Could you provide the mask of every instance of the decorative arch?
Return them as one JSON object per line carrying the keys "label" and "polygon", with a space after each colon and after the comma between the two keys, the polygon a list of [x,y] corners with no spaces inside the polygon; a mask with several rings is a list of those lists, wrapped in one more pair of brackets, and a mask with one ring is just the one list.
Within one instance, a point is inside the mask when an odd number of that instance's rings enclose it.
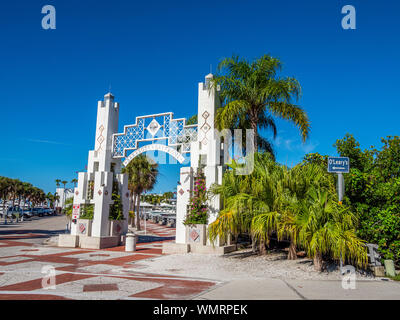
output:
{"label": "decorative arch", "polygon": [[185,157],[179,152],[177,150],[170,147],[166,145],[156,144],[150,144],[142,147],[138,149],[133,152],[127,157],[125,159],[123,162],[123,166],[127,166],[131,160],[140,154],[149,151],[162,151],[169,154],[177,160],[181,164],[185,161]]}
{"label": "decorative arch", "polygon": [[124,131],[121,133],[113,134],[112,141],[112,158],[124,158],[129,150],[137,150],[138,144],[140,142],[151,142],[159,140],[163,140],[166,141],[166,145],[178,148],[181,154],[190,153],[191,142],[197,141],[197,125],[186,125],[186,119],[182,118],[174,119],[172,111],[171,112],[163,113],[137,117],[134,124],[124,126]]}

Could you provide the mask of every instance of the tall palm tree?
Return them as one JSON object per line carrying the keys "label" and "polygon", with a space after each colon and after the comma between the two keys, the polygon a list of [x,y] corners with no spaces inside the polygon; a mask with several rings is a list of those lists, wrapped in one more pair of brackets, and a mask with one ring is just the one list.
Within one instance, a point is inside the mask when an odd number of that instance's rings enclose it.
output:
{"label": "tall palm tree", "polygon": [[11,194],[11,181],[12,179],[5,177],[0,177],[0,198],[1,198],[3,202],[2,204],[2,208],[3,216],[6,212],[6,207],[7,201],[8,201]]}
{"label": "tall palm tree", "polygon": [[128,180],[128,189],[130,190],[131,196],[133,200],[132,206],[135,207],[136,206],[135,214],[136,218],[136,226],[137,230],[141,230],[140,227],[140,197],[143,192],[151,190],[154,186],[156,182],[158,173],[158,165],[145,155],[141,154],[136,157],[124,168],[122,170],[123,173],[127,173],[129,177]]}
{"label": "tall palm tree", "polygon": [[75,178],[71,180],[71,184],[72,182],[74,184],[74,188],[76,188],[76,184],[78,183],[78,179]]}
{"label": "tall palm tree", "polygon": [[10,191],[11,197],[10,197],[12,201],[12,206],[14,206],[15,202],[15,201],[18,197],[21,191],[22,182],[20,180],[16,179],[11,179],[10,182]]}
{"label": "tall palm tree", "polygon": [[274,117],[278,117],[293,122],[300,130],[302,140],[305,141],[309,135],[310,123],[306,112],[294,103],[301,97],[301,86],[295,78],[278,76],[278,72],[282,69],[282,61],[268,55],[263,56],[251,62],[236,56],[222,60],[218,67],[219,74],[212,79],[213,86],[220,86],[221,90],[220,96],[224,106],[218,109],[215,120],[217,129],[254,129],[254,150],[263,149],[273,154],[272,144],[265,138],[259,135],[259,129],[267,129],[272,130],[274,139],[278,135]]}
{"label": "tall palm tree", "polygon": [[61,180],[60,179],[56,179],[55,182],[56,182],[56,186],[59,187],[60,186]]}

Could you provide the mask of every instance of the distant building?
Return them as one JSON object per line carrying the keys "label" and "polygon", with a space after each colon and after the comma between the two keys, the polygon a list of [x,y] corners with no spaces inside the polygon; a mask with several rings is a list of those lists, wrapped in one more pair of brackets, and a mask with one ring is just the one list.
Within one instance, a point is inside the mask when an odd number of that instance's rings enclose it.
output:
{"label": "distant building", "polygon": [[[74,194],[73,195],[73,190],[69,189],[60,188],[56,188],[56,192],[59,197],[59,200],[55,202],[55,208],[63,208],[64,206],[64,201],[69,200],[67,199],[73,198]],[[65,192],[65,199],[64,196],[64,190]]]}

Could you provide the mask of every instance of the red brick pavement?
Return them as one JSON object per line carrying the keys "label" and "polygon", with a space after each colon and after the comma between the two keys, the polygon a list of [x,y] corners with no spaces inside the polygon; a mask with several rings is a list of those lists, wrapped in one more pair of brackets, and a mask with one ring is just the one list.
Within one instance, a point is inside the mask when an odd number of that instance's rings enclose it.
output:
{"label": "red brick pavement", "polygon": [[[156,258],[162,255],[162,243],[170,240],[141,243],[137,244],[137,251],[133,253],[126,253],[124,246],[101,250],[71,249],[43,246],[33,246],[26,239],[42,235],[24,234],[0,236],[0,299],[9,300],[31,299],[43,300],[66,299],[71,298],[75,299],[94,298],[107,299],[122,298],[169,299],[189,299],[215,286],[218,283],[212,281],[154,274],[144,273],[137,261]],[[43,290],[42,285],[43,274],[40,267],[54,264],[56,272],[55,280],[56,290]],[[168,238],[175,234],[175,229],[147,222],[147,230],[153,234]],[[28,277],[24,280],[24,273],[19,268],[32,272],[36,272],[32,279]],[[124,286],[121,279],[128,283],[133,285]],[[18,277],[21,281],[13,280],[13,274]]]}

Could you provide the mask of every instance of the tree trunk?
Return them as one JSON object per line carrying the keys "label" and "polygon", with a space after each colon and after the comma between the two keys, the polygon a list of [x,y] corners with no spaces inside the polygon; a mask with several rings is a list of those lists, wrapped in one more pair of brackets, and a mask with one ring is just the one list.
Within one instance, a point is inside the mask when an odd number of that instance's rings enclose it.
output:
{"label": "tree trunk", "polygon": [[132,227],[136,227],[136,221],[135,223],[136,213],[136,200],[137,194],[135,193],[133,194],[132,203],[132,209],[133,213],[132,222]]}
{"label": "tree trunk", "polygon": [[267,254],[266,243],[264,239],[262,239],[261,238],[259,247],[260,253],[261,255],[265,255]]}
{"label": "tree trunk", "polygon": [[296,246],[293,242],[292,240],[290,243],[288,256],[288,260],[296,260],[297,258]]}
{"label": "tree trunk", "polygon": [[141,230],[140,221],[140,194],[137,194],[137,209],[135,213],[136,219],[136,227],[139,232]]}
{"label": "tree trunk", "polygon": [[135,227],[136,226],[135,222],[136,206],[136,193],[133,193],[132,197],[131,198],[131,206],[133,214],[133,217],[131,219],[131,227]]}
{"label": "tree trunk", "polygon": [[316,252],[313,259],[314,265],[314,269],[317,271],[321,272],[323,269],[323,263],[322,254],[320,252],[316,251]]}
{"label": "tree trunk", "polygon": [[5,209],[6,203],[8,201],[6,196],[3,200],[3,211],[2,211],[4,216],[5,213]]}
{"label": "tree trunk", "polygon": [[251,234],[252,246],[252,252],[255,253],[257,252],[257,245],[255,237],[252,235]]}
{"label": "tree trunk", "polygon": [[258,134],[258,126],[257,128],[258,122],[257,124],[258,120],[259,119],[252,119],[251,122],[251,127],[254,131],[254,152],[257,152],[258,150],[257,140]]}

